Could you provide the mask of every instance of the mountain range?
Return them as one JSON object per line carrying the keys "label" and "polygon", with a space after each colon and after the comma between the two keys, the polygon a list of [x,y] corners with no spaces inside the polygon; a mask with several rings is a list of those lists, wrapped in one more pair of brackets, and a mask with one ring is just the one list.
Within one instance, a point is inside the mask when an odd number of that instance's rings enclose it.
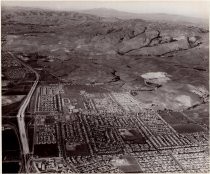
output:
{"label": "mountain range", "polygon": [[96,8],[92,9],[78,11],[84,13],[98,16],[103,17],[125,19],[141,19],[153,21],[158,22],[171,22],[186,25],[196,25],[196,26],[208,28],[208,22],[209,22],[208,18],[202,18],[190,17],[178,15],[161,13],[135,13],[120,11],[114,9],[102,8]]}

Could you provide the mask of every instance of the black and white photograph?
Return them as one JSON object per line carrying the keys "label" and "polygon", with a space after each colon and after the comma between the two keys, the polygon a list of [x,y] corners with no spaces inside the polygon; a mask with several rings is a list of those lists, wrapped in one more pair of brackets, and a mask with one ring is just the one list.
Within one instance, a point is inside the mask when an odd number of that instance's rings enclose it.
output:
{"label": "black and white photograph", "polygon": [[210,173],[209,162],[209,10],[210,2],[206,1],[109,1],[70,1],[65,0],[57,1],[42,1],[32,0],[18,1],[1,0],[1,149],[1,165],[2,173],[166,173]]}

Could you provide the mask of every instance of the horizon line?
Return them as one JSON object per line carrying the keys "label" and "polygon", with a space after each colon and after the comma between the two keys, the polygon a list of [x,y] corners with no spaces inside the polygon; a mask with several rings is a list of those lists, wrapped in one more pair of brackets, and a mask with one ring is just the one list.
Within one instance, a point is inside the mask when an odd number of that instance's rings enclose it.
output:
{"label": "horizon line", "polygon": [[[134,14],[138,15],[139,13],[139,15],[144,14],[153,14],[168,15],[172,15],[176,16],[192,18],[197,19],[204,19],[208,20],[209,18],[209,16],[198,17],[196,16],[191,16],[180,14],[171,13],[161,12],[156,12],[142,13],[132,12],[121,10],[116,9],[114,8],[100,7],[96,8],[80,9],[73,8],[71,9],[58,9],[58,8],[56,9],[44,7],[36,6],[32,7],[34,6],[28,6],[14,5],[10,5],[1,3],[1,7],[10,7],[15,8],[13,7],[22,8],[37,9],[44,10],[59,11],[72,12],[70,11],[75,12],[79,12],[83,13],[81,12],[90,10],[99,9],[104,9],[116,11],[124,13]],[[94,14],[89,14],[92,15]],[[96,16],[98,15],[93,15]],[[86,12],[85,14],[87,14]]]}

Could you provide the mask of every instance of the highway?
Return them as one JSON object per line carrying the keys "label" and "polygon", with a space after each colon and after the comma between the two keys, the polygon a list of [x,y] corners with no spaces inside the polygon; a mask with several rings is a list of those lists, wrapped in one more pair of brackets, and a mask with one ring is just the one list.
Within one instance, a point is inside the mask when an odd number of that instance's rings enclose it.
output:
{"label": "highway", "polygon": [[36,77],[36,79],[28,94],[25,99],[20,108],[17,115],[17,119],[18,123],[19,131],[22,147],[22,152],[24,156],[30,153],[29,147],[28,140],[26,132],[25,123],[24,116],[25,118],[25,111],[29,103],[34,92],[39,81],[39,75],[36,71],[26,64],[17,58],[10,52],[8,52],[13,58],[20,62],[23,66],[27,68],[31,71],[35,73]]}

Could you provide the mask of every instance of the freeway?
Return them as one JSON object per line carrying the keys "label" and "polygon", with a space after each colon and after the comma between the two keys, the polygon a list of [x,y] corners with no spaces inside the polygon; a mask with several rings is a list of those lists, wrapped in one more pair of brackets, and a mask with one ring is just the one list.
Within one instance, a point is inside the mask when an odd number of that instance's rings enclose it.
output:
{"label": "freeway", "polygon": [[17,58],[10,52],[8,52],[13,58],[20,62],[23,66],[27,68],[34,73],[35,73],[36,77],[36,79],[27,96],[26,97],[19,110],[17,116],[19,131],[22,146],[23,154],[24,156],[29,154],[30,153],[28,141],[26,133],[25,125],[25,121],[24,119],[25,115],[25,111],[29,103],[34,92],[39,81],[39,75],[36,71],[26,64]]}

